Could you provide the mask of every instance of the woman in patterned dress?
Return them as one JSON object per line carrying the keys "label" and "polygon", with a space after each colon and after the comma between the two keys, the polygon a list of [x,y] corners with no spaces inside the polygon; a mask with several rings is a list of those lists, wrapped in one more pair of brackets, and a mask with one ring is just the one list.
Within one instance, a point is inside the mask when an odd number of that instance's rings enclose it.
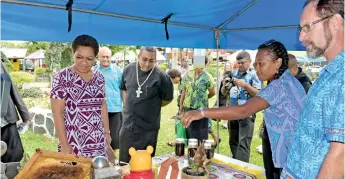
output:
{"label": "woman in patterned dress", "polygon": [[74,64],[70,67],[65,68],[55,74],[53,81],[51,93],[51,103],[55,126],[59,140],[58,151],[64,153],[73,154],[85,157],[92,157],[100,155],[107,157],[107,153],[106,149],[111,140],[109,129],[107,110],[105,98],[105,84],[104,77],[97,71],[92,70],[99,47],[97,40],[90,36],[86,35],[80,35],[74,40],[72,45]]}

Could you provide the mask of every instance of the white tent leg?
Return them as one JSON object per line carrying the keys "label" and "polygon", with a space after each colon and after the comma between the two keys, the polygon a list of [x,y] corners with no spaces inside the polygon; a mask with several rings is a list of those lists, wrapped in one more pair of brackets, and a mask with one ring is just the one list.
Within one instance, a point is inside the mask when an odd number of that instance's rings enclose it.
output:
{"label": "white tent leg", "polygon": [[[217,56],[216,60],[217,66],[216,75],[217,79],[216,86],[216,95],[217,103],[216,105],[218,109],[219,105],[219,48],[220,46],[219,31],[215,31],[216,47],[216,55],[217,53],[216,58]],[[218,144],[220,136],[219,129],[219,122],[221,121],[217,120],[217,133],[218,141],[216,141]],[[217,153],[219,153],[219,145],[217,145]]]}

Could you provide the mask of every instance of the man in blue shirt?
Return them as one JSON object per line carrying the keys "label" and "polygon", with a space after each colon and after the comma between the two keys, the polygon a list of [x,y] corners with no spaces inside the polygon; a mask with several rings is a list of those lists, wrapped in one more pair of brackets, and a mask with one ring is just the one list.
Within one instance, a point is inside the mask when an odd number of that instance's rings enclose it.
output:
{"label": "man in blue shirt", "polygon": [[111,59],[112,55],[111,50],[107,47],[101,47],[98,55],[99,63],[95,69],[102,73],[105,79],[106,87],[106,100],[109,119],[109,127],[112,140],[111,146],[114,150],[119,149],[119,133],[122,123],[122,99],[120,87],[120,83],[122,78],[122,73],[120,67],[114,64],[111,64]]}
{"label": "man in blue shirt", "polygon": [[[243,104],[252,97],[256,96],[261,88],[262,84],[258,78],[255,71],[249,68],[251,63],[251,59],[249,53],[245,51],[241,51],[237,56],[237,63],[239,66],[239,70],[234,70],[232,75],[234,79],[234,85],[230,90],[230,105],[239,105]],[[254,130],[255,114],[244,119],[238,120],[232,120],[228,121],[228,129],[230,138],[229,143],[233,159],[234,158],[245,162],[249,162],[250,154],[250,147]]]}
{"label": "man in blue shirt", "polygon": [[287,162],[286,166],[281,174],[281,178],[298,178],[305,179],[318,178],[322,179],[327,178],[344,178],[344,18],[344,1],[324,1],[308,0],[301,16],[300,23],[300,40],[306,46],[308,56],[315,58],[321,56],[325,56],[327,60],[328,64],[320,73],[321,74],[310,89],[306,99],[299,123],[296,129],[287,158]]}

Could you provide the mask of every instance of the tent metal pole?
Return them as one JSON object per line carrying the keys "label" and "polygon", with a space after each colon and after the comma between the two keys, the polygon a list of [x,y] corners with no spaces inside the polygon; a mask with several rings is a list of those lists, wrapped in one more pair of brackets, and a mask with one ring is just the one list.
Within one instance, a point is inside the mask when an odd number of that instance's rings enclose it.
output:
{"label": "tent metal pole", "polygon": [[232,21],[244,12],[251,7],[260,0],[253,0],[252,2],[238,12],[231,17],[221,25],[218,27],[218,30],[222,29],[222,28],[228,24],[228,23]]}
{"label": "tent metal pole", "polygon": [[278,29],[282,29],[286,28],[284,29],[293,28],[298,28],[298,25],[286,25],[282,26],[273,26],[261,27],[245,28],[241,28],[225,29],[221,30],[224,32],[229,32],[244,31],[257,30]]}
{"label": "tent metal pole", "polygon": [[[149,22],[162,24],[160,23],[162,23],[161,19],[157,20],[158,19],[152,19],[148,18],[140,17],[126,15],[107,13],[103,12],[99,12],[91,10],[82,9],[76,8],[71,9],[76,12],[88,13],[91,14],[107,16],[133,20]],[[16,4],[33,6],[40,7],[44,7],[48,8],[65,10],[66,7],[64,6],[55,5],[38,3],[31,2],[27,2],[14,0],[0,0],[3,2],[12,4]],[[214,31],[218,29],[217,28],[204,26],[198,25],[188,24],[176,22],[169,21],[166,23],[173,25],[187,27],[201,29],[210,30]]]}
{"label": "tent metal pole", "polygon": [[[217,104],[216,103],[218,109],[219,107],[219,52],[220,44],[219,31],[217,30],[215,31],[216,47],[216,55],[217,53],[216,58],[217,65],[216,74],[217,79],[216,86],[216,94],[217,102],[216,100]],[[218,135],[220,135],[219,128],[219,122],[221,121],[217,120],[217,133],[218,141],[216,141],[218,144],[220,136]],[[217,146],[217,153],[219,153],[219,143]]]}

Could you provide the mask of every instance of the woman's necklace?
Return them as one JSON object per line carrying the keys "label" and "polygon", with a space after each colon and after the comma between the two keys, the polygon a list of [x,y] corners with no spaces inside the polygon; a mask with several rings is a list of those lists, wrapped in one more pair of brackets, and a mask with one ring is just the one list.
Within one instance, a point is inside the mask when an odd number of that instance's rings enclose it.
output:
{"label": "woman's necklace", "polygon": [[140,94],[142,93],[141,88],[144,83],[148,80],[152,73],[155,67],[156,66],[154,66],[147,77],[144,82],[140,85],[139,80],[139,72],[138,63],[136,63],[136,74],[138,86],[138,89],[136,91],[137,96],[135,97],[140,98]]}

